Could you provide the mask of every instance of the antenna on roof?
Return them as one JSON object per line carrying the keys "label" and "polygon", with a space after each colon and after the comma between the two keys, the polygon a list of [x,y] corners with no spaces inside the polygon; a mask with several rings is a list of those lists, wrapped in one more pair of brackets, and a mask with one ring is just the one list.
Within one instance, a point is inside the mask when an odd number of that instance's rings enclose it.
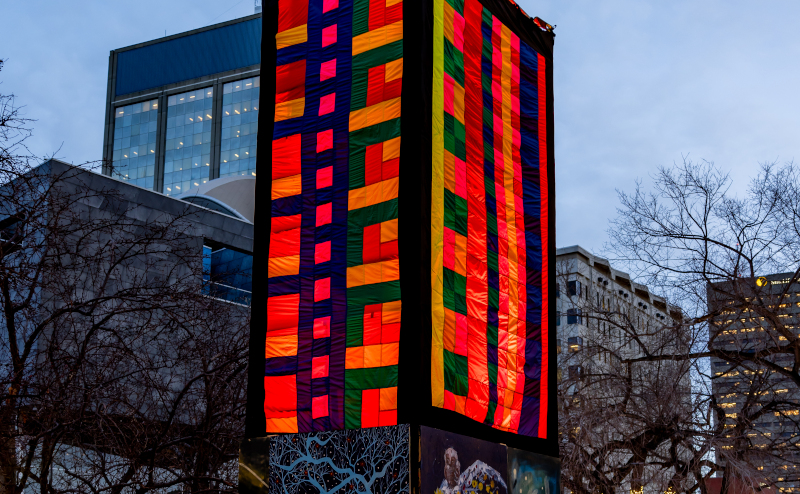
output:
{"label": "antenna on roof", "polygon": [[262,11],[262,0],[254,0],[254,13],[261,13]]}

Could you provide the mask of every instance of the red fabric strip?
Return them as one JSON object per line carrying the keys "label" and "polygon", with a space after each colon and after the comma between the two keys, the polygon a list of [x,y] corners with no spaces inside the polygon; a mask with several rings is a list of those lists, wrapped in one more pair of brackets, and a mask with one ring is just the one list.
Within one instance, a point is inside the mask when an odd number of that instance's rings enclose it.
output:
{"label": "red fabric strip", "polygon": [[385,22],[386,0],[370,0],[369,11],[369,30],[371,31],[384,26]]}
{"label": "red fabric strip", "polygon": [[276,103],[292,100],[304,96],[306,69],[306,60],[299,61],[276,67]]}
{"label": "red fabric strip", "polygon": [[548,361],[549,297],[548,293],[549,269],[548,249],[549,245],[549,229],[548,190],[549,184],[547,172],[548,163],[547,156],[547,119],[546,96],[547,92],[546,83],[546,61],[542,55],[538,55],[537,66],[538,73],[539,157],[540,199],[541,203],[540,214],[542,253],[542,298],[541,331],[542,356],[540,390],[540,413],[538,434],[540,438],[547,439],[548,399]]}
{"label": "red fabric strip", "polygon": [[377,183],[381,181],[383,148],[383,143],[380,143],[371,145],[366,148],[365,164],[365,185],[369,185]]}
{"label": "red fabric strip", "polygon": [[465,32],[464,55],[465,85],[465,121],[466,133],[468,229],[467,252],[467,276],[468,356],[469,389],[465,412],[471,419],[482,422],[488,412],[489,388],[486,325],[486,317],[488,306],[488,291],[485,195],[483,160],[481,58],[483,42],[481,28],[483,6],[476,0],[466,0],[465,5]]}
{"label": "red fabric strip", "polygon": [[279,0],[279,19],[278,32],[282,32],[291,28],[307,24],[308,14],[308,0]]}
{"label": "red fabric strip", "polygon": [[371,106],[384,100],[385,74],[386,65],[384,64],[369,69],[368,74],[368,84],[366,105]]}
{"label": "red fabric strip", "polygon": [[366,226],[363,231],[363,242],[362,255],[363,263],[366,264],[372,263],[380,261],[380,257],[381,245],[380,241],[381,231],[381,227],[379,223],[374,225]]}

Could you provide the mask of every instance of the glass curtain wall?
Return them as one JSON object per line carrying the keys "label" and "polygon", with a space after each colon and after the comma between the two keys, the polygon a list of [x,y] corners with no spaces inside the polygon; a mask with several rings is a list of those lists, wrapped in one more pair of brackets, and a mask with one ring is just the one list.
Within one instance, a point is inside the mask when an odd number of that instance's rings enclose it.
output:
{"label": "glass curtain wall", "polygon": [[255,77],[224,84],[223,88],[221,145],[220,158],[220,178],[229,176],[244,175],[256,176],[256,147],[258,127],[258,115],[260,80],[260,76]]}
{"label": "glass curtain wall", "polygon": [[170,96],[168,100],[163,192],[168,195],[178,195],[209,180],[211,165],[210,153],[211,149],[213,88],[210,87]]}
{"label": "glass curtain wall", "polygon": [[113,155],[111,176],[129,181],[135,185],[152,189],[154,184],[156,136],[158,112],[158,104],[156,98],[154,100],[118,107],[115,111]]}

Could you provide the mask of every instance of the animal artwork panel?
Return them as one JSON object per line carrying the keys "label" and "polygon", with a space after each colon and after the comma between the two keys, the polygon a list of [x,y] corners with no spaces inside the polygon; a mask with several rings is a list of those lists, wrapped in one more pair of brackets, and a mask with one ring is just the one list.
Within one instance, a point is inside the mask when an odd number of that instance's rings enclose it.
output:
{"label": "animal artwork panel", "polygon": [[507,470],[507,446],[422,426],[420,430],[420,446],[422,453],[420,471],[421,493],[432,494],[504,494],[508,493],[506,480]]}

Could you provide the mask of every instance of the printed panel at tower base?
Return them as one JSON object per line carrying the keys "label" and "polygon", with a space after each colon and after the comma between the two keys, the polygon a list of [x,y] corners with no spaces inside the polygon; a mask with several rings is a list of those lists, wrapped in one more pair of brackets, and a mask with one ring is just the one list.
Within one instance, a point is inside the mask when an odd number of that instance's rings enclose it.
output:
{"label": "printed panel at tower base", "polygon": [[503,494],[510,493],[507,484],[507,449],[505,445],[478,440],[470,437],[421,426],[420,431],[420,448],[421,452],[420,477],[420,494],[461,494],[472,493],[479,494]]}
{"label": "printed panel at tower base", "polygon": [[409,475],[409,459],[410,429],[408,425],[304,434],[291,434],[270,437],[269,450],[269,486],[262,492],[274,494],[311,494],[356,492],[367,494],[397,494],[410,492]]}
{"label": "printed panel at tower base", "polygon": [[[431,371],[432,403],[503,431],[544,439],[548,437],[550,316],[551,248],[550,193],[547,60],[479,0],[433,0],[433,69],[431,251],[432,316]],[[525,15],[530,28],[538,28]],[[518,9],[512,14],[524,16]]]}

